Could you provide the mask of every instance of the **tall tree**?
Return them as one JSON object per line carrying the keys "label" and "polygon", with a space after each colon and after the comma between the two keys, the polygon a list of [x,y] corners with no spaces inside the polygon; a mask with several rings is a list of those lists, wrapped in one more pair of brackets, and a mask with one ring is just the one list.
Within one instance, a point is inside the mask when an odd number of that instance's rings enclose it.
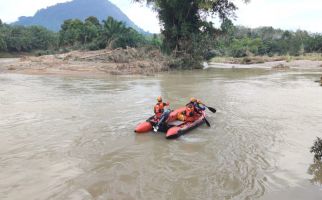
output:
{"label": "tall tree", "polygon": [[[230,0],[133,0],[139,2],[144,2],[152,6],[155,11],[157,11],[160,22],[162,26],[162,33],[165,38],[164,45],[171,50],[179,51],[192,52],[192,48],[195,46],[190,43],[194,41],[200,41],[195,39],[208,32],[212,32],[213,26],[205,20],[209,15],[218,15],[221,20],[227,19],[233,17],[234,17],[234,12],[237,8],[235,4]],[[246,2],[249,0],[243,0]]]}
{"label": "tall tree", "polygon": [[4,34],[0,33],[0,53],[2,51],[6,51],[7,50],[7,46],[3,35]]}
{"label": "tall tree", "polygon": [[41,49],[46,50],[55,48],[58,44],[58,39],[57,34],[43,27],[39,26],[32,26],[28,27],[28,29],[30,32],[31,37],[32,49]]}
{"label": "tall tree", "polygon": [[87,43],[93,42],[101,33],[101,26],[98,19],[95,17],[92,16],[85,19],[84,27],[84,31],[83,33],[84,37],[84,41],[85,45]]}
{"label": "tall tree", "polygon": [[122,35],[126,34],[129,30],[125,25],[123,22],[117,21],[111,17],[107,17],[109,18],[107,20],[103,20],[103,37],[106,43],[106,47],[110,48],[114,48],[113,47],[122,36]]}
{"label": "tall tree", "polygon": [[12,26],[14,27],[10,27],[5,37],[7,48],[10,51],[19,52],[23,51],[27,51],[27,52],[32,50],[32,46],[31,37],[32,37],[30,31],[28,31],[28,29],[22,26]]}
{"label": "tall tree", "polygon": [[65,20],[63,24],[61,25],[60,36],[60,45],[71,45],[71,46],[79,44],[83,44],[85,39],[84,36],[84,26],[83,22],[77,19],[74,20],[70,19],[69,20]]}
{"label": "tall tree", "polygon": [[85,19],[85,23],[90,23],[98,27],[100,26],[100,23],[98,19],[94,16],[91,16]]}
{"label": "tall tree", "polygon": [[6,51],[7,47],[6,46],[5,38],[4,37],[4,33],[2,32],[5,32],[1,29],[3,29],[2,26],[3,28],[3,24],[0,18],[0,51]]}

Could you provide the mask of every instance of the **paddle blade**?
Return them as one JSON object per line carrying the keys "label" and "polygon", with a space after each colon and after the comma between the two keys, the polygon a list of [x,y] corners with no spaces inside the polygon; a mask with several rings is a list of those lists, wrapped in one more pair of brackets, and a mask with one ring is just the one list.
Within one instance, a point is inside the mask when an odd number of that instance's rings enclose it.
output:
{"label": "paddle blade", "polygon": [[208,127],[212,127],[211,126],[207,119],[204,117],[204,120]]}
{"label": "paddle blade", "polygon": [[211,107],[207,107],[211,112],[216,113],[216,109]]}

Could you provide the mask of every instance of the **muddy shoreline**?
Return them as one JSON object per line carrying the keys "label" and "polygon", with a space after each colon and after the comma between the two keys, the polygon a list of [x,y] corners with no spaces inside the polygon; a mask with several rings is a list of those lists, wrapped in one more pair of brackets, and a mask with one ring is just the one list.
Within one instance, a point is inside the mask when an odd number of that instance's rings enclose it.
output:
{"label": "muddy shoreline", "polygon": [[210,62],[209,65],[216,68],[259,68],[277,70],[301,69],[322,69],[322,61],[301,60],[286,61],[284,60],[282,61],[271,61],[262,63],[250,64],[227,63]]}
{"label": "muddy shoreline", "polygon": [[[160,51],[156,50],[141,49],[127,48],[129,49],[124,49],[89,51],[73,51],[68,53],[52,55],[38,56],[23,56],[20,58],[0,58],[0,73],[14,73],[25,74],[48,75],[78,75],[93,76],[116,75],[153,75],[160,72],[169,71],[169,58],[163,55]],[[207,64],[212,68],[261,68],[271,70],[307,69],[322,69],[322,61],[302,60],[294,60],[290,61],[286,60],[270,61],[262,63],[246,64],[220,62],[212,60]]]}
{"label": "muddy shoreline", "polygon": [[40,74],[74,75],[105,75],[109,74],[114,75],[130,75],[138,74],[149,75],[164,71],[168,71],[169,69],[168,59],[157,50],[138,49],[129,48],[127,49],[104,50],[94,51],[73,51],[68,53],[52,55],[38,56],[23,56],[20,58],[0,58],[0,73]]}

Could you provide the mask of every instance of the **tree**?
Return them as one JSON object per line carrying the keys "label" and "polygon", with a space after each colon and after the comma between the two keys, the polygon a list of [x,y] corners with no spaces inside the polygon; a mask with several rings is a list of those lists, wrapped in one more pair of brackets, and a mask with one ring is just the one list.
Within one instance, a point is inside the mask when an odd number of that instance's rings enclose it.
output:
{"label": "tree", "polygon": [[7,46],[3,35],[4,34],[0,33],[0,53],[2,51],[6,51],[7,50]]}
{"label": "tree", "polygon": [[152,34],[154,35],[150,38],[149,39],[151,45],[156,47],[161,48],[162,44],[162,41],[160,35],[156,34]]}
{"label": "tree", "polygon": [[101,26],[99,21],[95,16],[91,16],[85,19],[85,23],[90,23],[96,26],[96,27],[100,27]]}
{"label": "tree", "polygon": [[22,26],[11,26],[7,31],[5,37],[5,39],[7,46],[8,51],[19,52],[25,51],[27,52],[32,50],[32,46],[31,35],[30,31],[28,31],[28,29]]}
{"label": "tree", "polygon": [[154,10],[158,12],[159,19],[161,23],[162,27],[162,34],[164,35],[165,39],[164,43],[170,50],[183,51],[189,50],[186,45],[188,40],[188,44],[195,36],[191,35],[202,34],[214,28],[206,22],[206,17],[210,15],[218,14],[219,18],[223,20],[234,16],[234,12],[237,8],[234,3],[229,0],[145,0],[134,0],[137,2],[145,2],[153,6]]}
{"label": "tree", "polygon": [[101,33],[101,26],[97,18],[92,16],[85,19],[83,36],[84,38],[84,44],[93,42]]}
{"label": "tree", "polygon": [[73,20],[69,19],[70,20],[65,20],[61,27],[59,42],[60,40],[60,45],[65,45],[72,46],[80,44],[83,44],[85,39],[84,32],[84,26],[83,22],[77,19]]}
{"label": "tree", "polygon": [[118,41],[122,36],[122,35],[126,34],[129,30],[125,25],[123,22],[120,22],[115,20],[111,17],[107,17],[109,18],[107,20],[103,20],[103,38],[106,43],[106,47],[111,48],[113,48]]}
{"label": "tree", "polygon": [[307,47],[306,46],[306,51],[311,52],[320,52],[321,54],[322,50],[322,35],[320,34],[313,34],[308,40],[306,45]]}
{"label": "tree", "polygon": [[231,20],[229,19],[224,19],[221,25],[221,29],[223,36],[224,42],[226,43],[231,42],[233,38],[236,31],[236,29]]}
{"label": "tree", "polygon": [[6,51],[7,48],[5,40],[4,35],[3,25],[1,19],[0,20],[0,51]]}
{"label": "tree", "polygon": [[32,49],[45,50],[52,49],[57,47],[58,41],[57,34],[43,27],[39,26],[30,26],[32,27],[28,27],[28,29],[30,32],[31,37]]}
{"label": "tree", "polygon": [[142,35],[132,28],[128,28],[124,23],[116,20],[109,16],[101,25],[96,17],[91,16],[85,19],[85,23],[79,20],[67,20],[62,24],[61,29],[59,33],[59,42],[60,46],[65,46],[75,48],[82,48],[86,49],[95,50],[105,48],[111,48],[111,49],[120,47],[125,48],[128,46],[135,47],[146,42],[145,38]]}

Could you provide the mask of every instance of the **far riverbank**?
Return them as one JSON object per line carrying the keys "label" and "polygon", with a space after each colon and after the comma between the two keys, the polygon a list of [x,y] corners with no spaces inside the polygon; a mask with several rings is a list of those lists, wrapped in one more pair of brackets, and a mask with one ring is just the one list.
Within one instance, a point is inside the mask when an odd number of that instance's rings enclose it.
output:
{"label": "far riverbank", "polygon": [[[170,70],[171,60],[169,57],[165,56],[158,50],[139,49],[130,48],[124,49],[90,51],[73,51],[68,53],[51,55],[37,56],[29,56],[23,55],[18,58],[0,58],[0,73],[38,74],[77,75],[115,75],[133,75],[137,74],[144,75],[153,75],[161,72]],[[211,59],[208,64],[216,68],[262,68],[272,70],[307,69],[314,68],[312,69],[322,68],[322,55],[307,55],[298,57],[282,56],[268,57],[264,56],[260,57],[246,57],[242,58],[218,57]]]}
{"label": "far riverbank", "polygon": [[36,74],[47,74],[70,75],[99,75],[110,74],[114,75],[137,74],[149,75],[168,70],[169,66],[168,58],[162,55],[160,51],[156,50],[128,48],[124,49],[107,50],[107,49],[95,51],[73,51],[68,53],[51,55],[37,56],[22,56],[18,58],[0,58],[0,72],[5,73]]}

